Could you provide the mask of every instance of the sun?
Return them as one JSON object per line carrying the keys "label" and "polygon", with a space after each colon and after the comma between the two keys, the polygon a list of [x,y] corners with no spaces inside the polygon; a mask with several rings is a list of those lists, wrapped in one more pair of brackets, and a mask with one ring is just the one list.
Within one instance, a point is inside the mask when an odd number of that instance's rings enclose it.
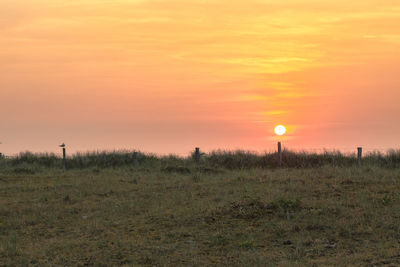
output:
{"label": "sun", "polygon": [[274,129],[275,134],[281,136],[285,134],[286,133],[286,129],[285,126],[281,125],[277,125]]}

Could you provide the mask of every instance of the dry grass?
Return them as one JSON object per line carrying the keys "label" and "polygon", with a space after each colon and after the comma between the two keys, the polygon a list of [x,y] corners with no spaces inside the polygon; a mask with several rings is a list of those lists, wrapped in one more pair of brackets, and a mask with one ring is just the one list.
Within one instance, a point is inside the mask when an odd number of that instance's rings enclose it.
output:
{"label": "dry grass", "polygon": [[167,167],[135,170],[126,167],[114,169],[91,169],[73,170],[65,173],[52,169],[39,169],[34,172],[18,171],[0,171],[0,266],[21,266],[26,265],[49,266],[103,266],[184,265],[275,266],[334,265],[395,266],[400,264],[400,170],[375,167],[349,168],[326,167],[309,169],[252,169],[231,171],[222,169],[184,167],[183,171]]}

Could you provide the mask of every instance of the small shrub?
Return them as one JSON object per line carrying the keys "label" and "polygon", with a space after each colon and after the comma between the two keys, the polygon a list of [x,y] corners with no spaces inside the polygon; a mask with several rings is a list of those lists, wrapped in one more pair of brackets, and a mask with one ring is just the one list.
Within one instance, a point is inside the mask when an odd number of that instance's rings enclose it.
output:
{"label": "small shrub", "polygon": [[199,174],[194,174],[192,177],[193,182],[198,183],[196,182],[200,182],[201,178]]}
{"label": "small shrub", "polygon": [[228,245],[229,241],[226,237],[220,234],[213,236],[210,239],[209,246],[212,247],[223,247],[227,245]]}
{"label": "small shrub", "polygon": [[254,199],[247,199],[240,201],[231,203],[231,205],[227,208],[225,212],[229,214],[231,217],[243,219],[253,219],[257,218],[262,217],[270,213],[266,208],[266,206],[261,201]]}
{"label": "small shrub", "polygon": [[29,167],[18,167],[14,168],[12,172],[16,174],[25,174],[32,175],[36,173],[36,172],[33,168]]}
{"label": "small shrub", "polygon": [[3,246],[5,250],[6,255],[9,257],[14,257],[18,255],[19,253],[18,242],[18,238],[16,232],[11,232],[7,238],[5,238],[3,242]]}
{"label": "small shrub", "polygon": [[163,172],[171,173],[174,173],[187,174],[191,173],[190,169],[185,167],[179,166],[168,166],[162,169]]}
{"label": "small shrub", "polygon": [[224,173],[222,172],[224,171],[218,168],[215,168],[202,166],[195,169],[197,170],[197,171],[201,173],[203,173],[209,175]]}
{"label": "small shrub", "polygon": [[239,244],[240,248],[241,248],[245,250],[250,250],[255,248],[255,247],[252,240],[247,240],[243,242],[242,242]]}
{"label": "small shrub", "polygon": [[293,200],[281,198],[278,199],[272,202],[268,205],[269,208],[274,210],[278,210],[285,213],[292,213],[300,211],[302,207],[302,204],[300,200],[298,199]]}
{"label": "small shrub", "polygon": [[385,207],[386,206],[390,205],[393,201],[393,197],[392,197],[389,195],[385,195],[382,199],[382,203]]}

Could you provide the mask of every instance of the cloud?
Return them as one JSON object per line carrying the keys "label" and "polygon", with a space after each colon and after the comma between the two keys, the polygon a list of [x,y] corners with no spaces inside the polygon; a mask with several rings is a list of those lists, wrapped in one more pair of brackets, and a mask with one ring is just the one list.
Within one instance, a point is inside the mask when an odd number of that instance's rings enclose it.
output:
{"label": "cloud", "polygon": [[[353,94],[365,94],[367,99],[386,91],[385,100],[398,99],[398,93],[393,90],[383,90],[382,86],[394,87],[381,81],[382,73],[377,68],[365,73],[367,68],[382,61],[397,61],[399,48],[398,19],[400,15],[400,3],[396,0],[368,0],[362,1],[334,0],[251,0],[247,1],[231,0],[208,1],[202,0],[136,0],[3,0],[0,4],[0,64],[0,91],[4,109],[0,117],[13,112],[17,103],[26,104],[22,99],[35,99],[42,95],[44,111],[36,110],[31,106],[25,110],[16,113],[21,123],[44,117],[50,128],[57,117],[52,115],[53,102],[63,98],[69,100],[59,105],[64,106],[74,103],[74,111],[63,118],[71,123],[84,117],[86,123],[98,114],[122,124],[139,117],[155,123],[161,119],[187,121],[263,121],[267,124],[281,118],[295,125],[307,124],[317,125],[317,120],[338,118],[347,114],[336,115],[334,109],[343,102],[345,112],[349,111]],[[396,75],[391,72],[397,65],[384,66],[392,81]],[[368,110],[380,110],[375,105]],[[363,83],[372,85],[366,88]],[[396,108],[391,104],[391,111]]]}

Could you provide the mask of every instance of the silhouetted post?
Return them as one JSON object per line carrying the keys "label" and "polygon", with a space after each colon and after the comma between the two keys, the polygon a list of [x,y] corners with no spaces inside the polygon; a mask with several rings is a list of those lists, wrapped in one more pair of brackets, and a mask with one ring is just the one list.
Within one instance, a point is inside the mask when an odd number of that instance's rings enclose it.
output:
{"label": "silhouetted post", "polygon": [[0,159],[4,158],[3,157],[3,154],[1,152],[0,154]]}
{"label": "silhouetted post", "polygon": [[61,148],[63,149],[63,170],[66,171],[66,148],[65,147]]}
{"label": "silhouetted post", "polygon": [[61,147],[63,152],[63,170],[65,173],[66,169],[66,151],[65,144],[63,143],[60,145],[58,146]]}
{"label": "silhouetted post", "polygon": [[135,168],[137,168],[139,164],[138,159],[138,152],[134,152],[133,155],[133,163]]}
{"label": "silhouetted post", "polygon": [[282,163],[282,151],[281,142],[278,142],[278,166],[281,167]]}
{"label": "silhouetted post", "polygon": [[360,168],[362,165],[362,147],[359,147],[357,148],[358,152],[358,164]]}
{"label": "silhouetted post", "polygon": [[200,148],[196,147],[195,149],[195,153],[194,158],[196,163],[199,163],[200,161]]}

